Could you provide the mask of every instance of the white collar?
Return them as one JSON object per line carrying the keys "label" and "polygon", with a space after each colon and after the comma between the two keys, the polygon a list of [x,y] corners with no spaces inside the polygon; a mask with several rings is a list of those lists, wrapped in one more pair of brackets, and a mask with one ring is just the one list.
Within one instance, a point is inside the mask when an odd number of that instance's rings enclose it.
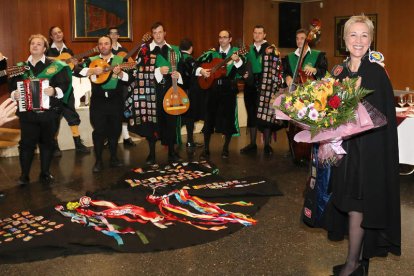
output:
{"label": "white collar", "polygon": [[[30,55],[27,60],[29,62],[34,66],[36,65],[34,64],[33,63],[33,57],[34,56]],[[44,54],[40,60],[42,63],[45,63],[46,57]]]}
{"label": "white collar", "polygon": [[264,40],[263,40],[261,44],[258,45],[254,42],[253,44],[257,51],[259,52],[261,48],[262,45],[268,41]]}
{"label": "white collar", "polygon": [[[111,51],[110,58],[108,60],[113,58],[114,56],[112,52]],[[99,54],[100,58],[102,58],[103,60],[102,54]]]}
{"label": "white collar", "polygon": [[63,45],[61,50],[58,49],[54,41],[51,46],[51,48],[55,48],[60,51],[64,49],[65,48],[67,48],[68,49],[66,45],[65,46],[65,42],[64,44],[62,41]]}
{"label": "white collar", "polygon": [[121,47],[123,46],[118,42],[117,41],[117,45],[115,47],[111,47],[116,51]]}
{"label": "white collar", "polygon": [[[297,48],[295,52],[295,53],[296,56],[300,56],[300,50],[301,52],[300,48]],[[311,53],[311,49],[309,46],[305,54],[304,52],[304,55],[306,55],[306,53],[309,53],[307,52]]]}
{"label": "white collar", "polygon": [[161,45],[157,45],[154,41],[152,41],[149,46],[150,46],[150,51],[153,51],[156,46],[163,47],[161,46],[167,45],[167,47],[171,48],[171,46],[165,41],[164,40],[164,44],[160,46]]}
{"label": "white collar", "polygon": [[231,48],[231,44],[229,44],[229,47],[225,50],[224,51],[220,45],[219,52],[220,53],[225,53],[227,55],[229,51]]}

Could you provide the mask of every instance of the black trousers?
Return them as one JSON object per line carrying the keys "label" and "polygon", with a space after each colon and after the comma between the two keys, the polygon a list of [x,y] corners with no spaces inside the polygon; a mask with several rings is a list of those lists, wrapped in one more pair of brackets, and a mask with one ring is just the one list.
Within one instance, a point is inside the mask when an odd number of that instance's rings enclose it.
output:
{"label": "black trousers", "polygon": [[58,114],[54,111],[49,110],[41,113],[30,112],[26,112],[20,115],[21,137],[19,144],[19,155],[22,175],[29,177],[30,170],[36,146],[39,145],[41,166],[41,173],[48,173],[53,156],[54,142],[54,136]]}
{"label": "black trousers", "polygon": [[90,122],[93,128],[92,136],[94,145],[95,155],[98,160],[102,158],[102,154],[105,138],[108,138],[108,143],[112,158],[116,157],[116,153],[118,144],[118,140],[122,130],[123,112],[123,102],[122,97],[115,97],[111,98],[107,98],[91,99],[90,112]]}

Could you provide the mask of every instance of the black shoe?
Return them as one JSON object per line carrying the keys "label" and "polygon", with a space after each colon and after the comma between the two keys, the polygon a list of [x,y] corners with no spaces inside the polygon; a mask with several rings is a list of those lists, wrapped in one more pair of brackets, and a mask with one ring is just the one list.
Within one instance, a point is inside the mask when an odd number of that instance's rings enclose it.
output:
{"label": "black shoe", "polygon": [[76,152],[83,153],[90,153],[90,149],[86,147],[83,143],[83,142],[80,137],[81,136],[76,136],[78,137],[73,137],[75,145],[75,148]]}
{"label": "black shoe", "polygon": [[257,151],[257,145],[255,144],[250,144],[244,147],[245,148],[240,149],[240,153],[242,154],[246,154],[253,153]]}
{"label": "black shoe", "polygon": [[156,163],[155,158],[155,156],[152,156],[150,153],[146,159],[146,164],[149,165],[154,165]]}
{"label": "black shoe", "polygon": [[203,144],[194,142],[187,142],[186,145],[187,148],[198,148],[203,146]]}
{"label": "black shoe", "polygon": [[227,149],[223,149],[221,154],[221,158],[224,159],[228,159],[229,157],[229,151]]}
{"label": "black shoe", "polygon": [[30,182],[30,180],[28,176],[21,175],[23,176],[20,176],[17,182],[17,184],[21,186],[25,186],[29,184]]}
{"label": "black shoe", "polygon": [[122,162],[117,158],[111,158],[110,163],[110,167],[120,167],[124,166],[123,162]]}
{"label": "black shoe", "polygon": [[209,160],[210,156],[210,154],[209,150],[204,149],[199,158],[199,160]]}
{"label": "black shoe", "polygon": [[0,200],[4,199],[6,196],[4,192],[0,191]]}
{"label": "black shoe", "polygon": [[102,171],[103,169],[103,162],[101,160],[97,160],[95,163],[95,164],[92,171],[94,172],[92,173],[97,173]]}
{"label": "black shoe", "polygon": [[132,147],[136,145],[136,143],[130,138],[126,139],[123,140],[123,145],[127,147]]}
{"label": "black shoe", "polygon": [[264,154],[268,156],[274,155],[273,154],[273,150],[271,146],[269,145],[265,145],[264,148]]}
{"label": "black shoe", "polygon": [[54,180],[53,174],[52,176],[51,174],[47,172],[48,173],[41,173],[39,176],[39,182],[43,183],[48,184],[52,183]]}
{"label": "black shoe", "polygon": [[183,160],[178,154],[174,152],[174,153],[168,155],[168,160],[171,164],[172,163],[182,162]]}

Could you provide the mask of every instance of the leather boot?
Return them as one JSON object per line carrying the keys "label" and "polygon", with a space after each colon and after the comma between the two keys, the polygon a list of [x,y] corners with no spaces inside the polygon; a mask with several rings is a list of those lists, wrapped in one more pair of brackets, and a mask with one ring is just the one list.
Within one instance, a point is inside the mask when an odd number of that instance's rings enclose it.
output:
{"label": "leather boot", "polygon": [[73,137],[74,141],[75,147],[76,152],[83,153],[90,153],[90,149],[86,147],[83,143],[83,142],[80,137],[81,136],[75,136],[77,137]]}

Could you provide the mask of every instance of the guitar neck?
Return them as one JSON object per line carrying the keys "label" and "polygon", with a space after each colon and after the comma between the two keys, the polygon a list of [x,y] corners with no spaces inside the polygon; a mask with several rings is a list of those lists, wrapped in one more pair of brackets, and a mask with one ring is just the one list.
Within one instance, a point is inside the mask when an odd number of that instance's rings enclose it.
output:
{"label": "guitar neck", "polygon": [[120,66],[121,69],[133,67],[135,63],[133,62],[127,62],[125,63],[124,63],[116,65],[111,65],[105,68],[104,69],[105,72],[108,72],[113,70],[116,66]]}
{"label": "guitar neck", "polygon": [[[230,56],[226,58],[221,62],[219,63],[211,69],[212,74],[213,73],[226,64],[231,60],[231,56]],[[239,55],[239,51],[237,51],[232,54],[232,55],[235,54]]]}
{"label": "guitar neck", "polygon": [[124,58],[126,60],[130,58],[135,52],[141,48],[144,43],[142,40],[142,43],[137,45],[131,50],[128,53]]}
{"label": "guitar neck", "polygon": [[74,55],[73,54],[73,58],[77,59],[81,58],[85,56],[87,56],[95,52],[97,50],[94,48],[92,49],[91,49],[82,53]]}

